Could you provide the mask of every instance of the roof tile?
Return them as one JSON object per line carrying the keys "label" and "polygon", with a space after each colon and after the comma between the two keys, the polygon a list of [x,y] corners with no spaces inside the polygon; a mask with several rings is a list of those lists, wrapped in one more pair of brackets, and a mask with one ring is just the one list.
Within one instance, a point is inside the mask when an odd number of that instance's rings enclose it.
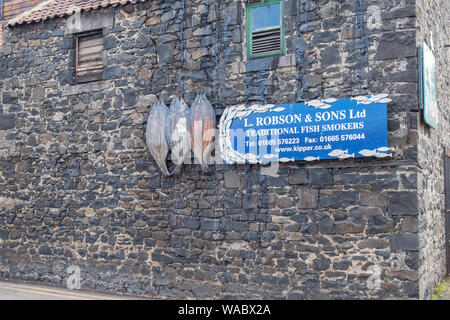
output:
{"label": "roof tile", "polygon": [[70,15],[79,10],[81,11],[89,11],[110,6],[117,7],[115,6],[131,3],[144,2],[148,0],[45,0],[37,5],[9,20],[7,24],[9,26],[14,26],[27,23],[27,24],[39,22],[50,18],[61,17]]}

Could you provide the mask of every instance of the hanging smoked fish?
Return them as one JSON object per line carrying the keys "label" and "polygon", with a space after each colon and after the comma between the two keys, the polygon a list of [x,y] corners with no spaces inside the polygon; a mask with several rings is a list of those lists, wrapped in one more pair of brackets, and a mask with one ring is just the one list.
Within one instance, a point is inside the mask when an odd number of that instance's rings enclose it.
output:
{"label": "hanging smoked fish", "polygon": [[176,166],[171,175],[176,175],[181,171],[183,160],[191,153],[191,146],[190,135],[188,131],[188,126],[187,126],[189,110],[183,99],[175,98],[172,102],[167,117],[165,134],[166,132],[166,137],[171,153],[172,161]]}
{"label": "hanging smoked fish", "polygon": [[165,134],[165,124],[168,112],[168,108],[164,103],[157,101],[153,106],[150,111],[147,123],[146,134],[146,142],[148,149],[160,168],[164,176],[170,176],[169,172],[166,165],[166,159],[168,155],[169,150]]}
{"label": "hanging smoked fish", "polygon": [[188,118],[188,126],[191,138],[191,146],[193,150],[195,158],[199,161],[202,167],[203,171],[206,171],[208,167],[207,163],[208,159],[208,155],[212,150],[215,133],[216,121],[215,112],[211,105],[204,94],[203,94],[196,97],[191,108]]}

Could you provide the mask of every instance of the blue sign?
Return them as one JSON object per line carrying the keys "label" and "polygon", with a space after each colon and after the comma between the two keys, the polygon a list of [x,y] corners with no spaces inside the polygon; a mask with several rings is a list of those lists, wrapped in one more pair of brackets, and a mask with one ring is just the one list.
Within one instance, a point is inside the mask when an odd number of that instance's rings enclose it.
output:
{"label": "blue sign", "polygon": [[393,149],[388,147],[387,130],[387,103],[391,102],[386,93],[367,97],[363,96],[339,100],[335,99],[317,100],[304,103],[277,105],[255,105],[248,107],[242,105],[226,109],[223,115],[219,126],[221,155],[226,163],[250,163],[287,162],[299,160],[310,161],[316,161],[324,159],[342,159],[366,157],[376,157],[380,158],[391,157]]}

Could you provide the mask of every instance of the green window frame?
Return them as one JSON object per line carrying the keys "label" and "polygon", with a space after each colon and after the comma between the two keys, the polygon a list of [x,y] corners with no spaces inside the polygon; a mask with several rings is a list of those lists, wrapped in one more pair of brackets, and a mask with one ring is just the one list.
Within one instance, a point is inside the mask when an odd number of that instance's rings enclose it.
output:
{"label": "green window frame", "polygon": [[[278,55],[281,56],[286,54],[285,25],[284,27],[285,5],[285,0],[261,0],[260,2],[256,2],[248,3],[246,9],[246,31],[247,49],[247,53],[248,59],[263,57],[274,56]],[[280,27],[272,27],[255,31],[253,31],[253,15],[252,13],[253,9],[265,6],[275,5],[273,4],[280,4]],[[264,32],[276,31],[280,28],[280,49],[271,51],[263,52],[254,52],[253,39],[253,35]]]}

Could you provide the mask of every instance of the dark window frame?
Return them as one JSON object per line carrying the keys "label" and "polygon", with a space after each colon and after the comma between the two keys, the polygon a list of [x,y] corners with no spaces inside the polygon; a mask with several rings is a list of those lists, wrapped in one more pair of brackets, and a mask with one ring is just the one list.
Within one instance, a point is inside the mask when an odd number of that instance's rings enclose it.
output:
{"label": "dark window frame", "polygon": [[[103,31],[102,29],[97,29],[99,30],[95,30],[77,34],[75,36],[75,83],[76,85],[94,82],[102,81],[104,79],[95,79],[91,81],[84,81],[80,82],[78,76],[79,78],[79,70],[80,72],[79,61],[80,55],[79,53],[80,49],[79,44],[80,46],[80,38],[82,38],[92,36],[97,36],[102,39],[104,38]],[[103,46],[101,51],[102,55],[102,64],[101,69],[104,70],[105,65],[104,67],[103,56],[104,48]],[[102,42],[102,47],[103,45],[103,40]]]}

